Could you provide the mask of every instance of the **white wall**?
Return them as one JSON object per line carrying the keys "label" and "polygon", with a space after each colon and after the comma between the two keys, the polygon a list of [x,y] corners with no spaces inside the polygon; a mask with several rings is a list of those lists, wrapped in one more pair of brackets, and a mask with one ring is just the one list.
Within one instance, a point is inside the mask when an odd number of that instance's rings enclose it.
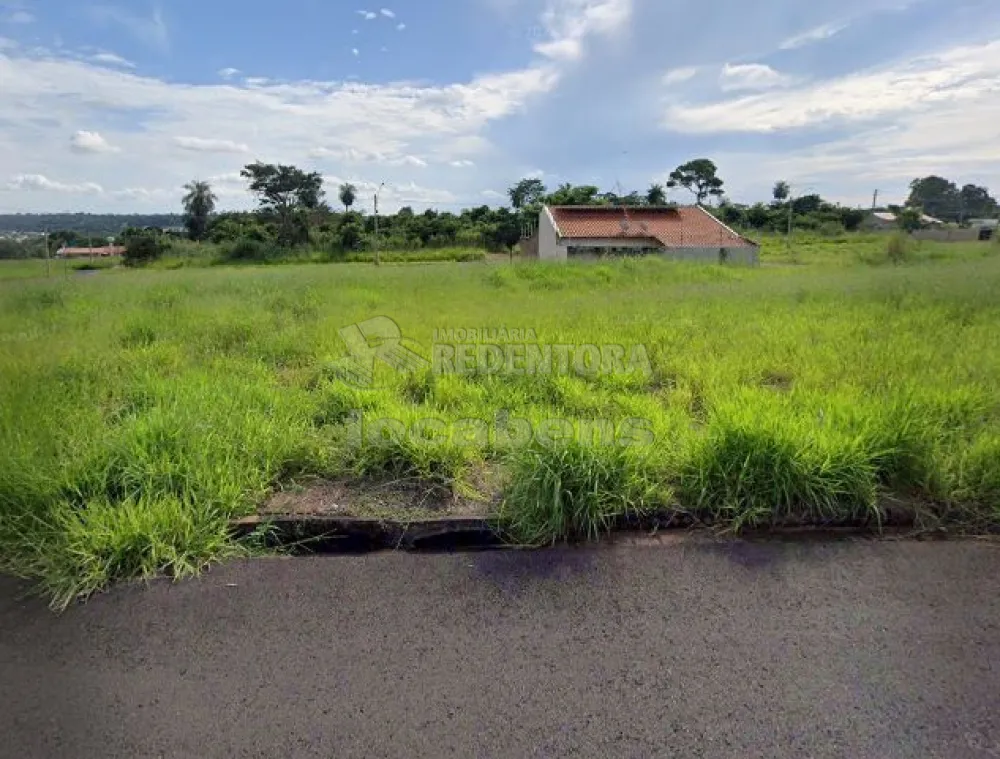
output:
{"label": "white wall", "polygon": [[538,256],[540,260],[560,260],[565,261],[567,257],[566,247],[560,246],[554,222],[547,208],[543,208],[540,214],[538,230]]}

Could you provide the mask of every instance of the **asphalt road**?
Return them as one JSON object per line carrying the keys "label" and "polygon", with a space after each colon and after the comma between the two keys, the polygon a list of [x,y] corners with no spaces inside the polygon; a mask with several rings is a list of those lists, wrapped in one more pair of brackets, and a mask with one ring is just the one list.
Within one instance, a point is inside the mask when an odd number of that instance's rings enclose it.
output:
{"label": "asphalt road", "polygon": [[0,580],[0,755],[8,757],[554,757],[943,757],[1000,758],[1000,545],[985,543],[670,543],[521,553],[336,557],[261,560],[219,567],[197,581],[126,587],[54,616],[40,601],[23,599],[14,581]]}

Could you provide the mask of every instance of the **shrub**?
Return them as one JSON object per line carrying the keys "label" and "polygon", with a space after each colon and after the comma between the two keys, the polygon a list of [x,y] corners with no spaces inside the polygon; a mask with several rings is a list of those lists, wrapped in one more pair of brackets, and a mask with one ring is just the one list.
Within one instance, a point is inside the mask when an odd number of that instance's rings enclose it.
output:
{"label": "shrub", "polygon": [[251,238],[242,238],[223,249],[222,254],[224,260],[231,261],[266,261],[273,257],[275,253],[274,247],[266,242]]}
{"label": "shrub", "polygon": [[126,241],[123,261],[126,266],[140,266],[151,262],[161,257],[168,246],[161,241],[158,237],[151,234],[143,234],[129,237]]}

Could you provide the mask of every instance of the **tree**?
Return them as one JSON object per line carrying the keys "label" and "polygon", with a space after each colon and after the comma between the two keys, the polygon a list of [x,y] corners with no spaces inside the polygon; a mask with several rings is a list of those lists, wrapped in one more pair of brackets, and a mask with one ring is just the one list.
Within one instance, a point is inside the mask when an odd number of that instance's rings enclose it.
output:
{"label": "tree", "polygon": [[780,180],[774,184],[772,192],[773,197],[776,202],[781,203],[787,200],[790,195],[790,186],[788,182],[784,180]]}
{"label": "tree", "polygon": [[125,250],[122,262],[127,266],[140,266],[155,260],[161,256],[165,247],[159,236],[154,232],[146,230],[128,229],[125,235]]}
{"label": "tree", "polygon": [[924,213],[942,220],[953,221],[958,221],[961,215],[962,200],[957,186],[946,179],[936,176],[915,179],[910,185],[911,191],[905,205],[915,207],[922,208]]}
{"label": "tree", "polygon": [[901,210],[897,218],[897,222],[900,228],[906,232],[912,232],[920,229],[922,225],[922,217],[923,213],[919,207],[907,206]]}
{"label": "tree", "polygon": [[217,198],[208,182],[202,181],[193,181],[183,186],[187,192],[182,201],[184,207],[185,227],[187,228],[190,239],[197,241],[204,239],[208,231],[210,219],[215,209]]}
{"label": "tree", "polygon": [[702,158],[690,161],[680,166],[671,173],[666,186],[670,188],[681,186],[694,194],[698,205],[702,205],[709,196],[717,197],[723,195],[723,180],[717,177],[717,166],[709,159]]}
{"label": "tree", "polygon": [[818,212],[823,203],[821,196],[817,194],[810,194],[795,198],[792,202],[794,213],[806,215]]}
{"label": "tree", "polygon": [[600,191],[598,187],[588,185],[580,186],[575,186],[568,183],[562,185],[556,190],[544,199],[547,204],[552,205],[588,205],[595,204]]}
{"label": "tree", "polygon": [[666,204],[666,193],[663,185],[654,182],[646,192],[646,204],[652,206],[662,206]]}
{"label": "tree", "polygon": [[317,208],[323,199],[323,179],[318,172],[307,173],[293,166],[256,163],[245,166],[240,175],[249,181],[249,190],[257,196],[261,211],[274,214],[278,217],[279,227],[278,242],[283,245],[293,244],[301,239],[303,228],[308,237],[308,230],[302,218],[307,211]]}
{"label": "tree", "polygon": [[544,184],[540,179],[534,178],[521,180],[507,191],[513,208],[520,210],[527,207],[541,203],[546,193],[546,188]]}
{"label": "tree", "polygon": [[755,229],[761,229],[767,226],[771,219],[771,214],[768,208],[762,203],[757,203],[744,211],[744,219],[748,225]]}
{"label": "tree", "polygon": [[966,184],[960,191],[961,209],[963,221],[970,218],[994,218],[999,211],[997,201],[991,195],[987,188],[970,184]]}
{"label": "tree", "polygon": [[867,216],[866,212],[858,209],[846,208],[840,208],[839,213],[841,222],[846,231],[856,231],[864,221]]}
{"label": "tree", "polygon": [[340,184],[339,193],[340,202],[345,206],[345,211],[349,212],[356,200],[357,192],[356,187],[352,184],[348,183]]}

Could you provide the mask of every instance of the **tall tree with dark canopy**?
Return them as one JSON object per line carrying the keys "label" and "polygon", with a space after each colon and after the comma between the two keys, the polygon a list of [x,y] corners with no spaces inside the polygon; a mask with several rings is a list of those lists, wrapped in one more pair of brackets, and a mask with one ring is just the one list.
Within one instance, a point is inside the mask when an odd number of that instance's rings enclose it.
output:
{"label": "tall tree with dark canopy", "polygon": [[680,166],[671,173],[666,186],[671,189],[680,186],[694,194],[698,205],[702,205],[709,196],[719,197],[724,194],[723,188],[724,182],[717,175],[717,166],[709,159],[702,158],[690,161]]}
{"label": "tall tree with dark canopy", "polygon": [[963,186],[960,192],[963,220],[973,218],[995,218],[1000,210],[996,199],[992,197],[987,188],[970,184]]}
{"label": "tall tree with dark canopy", "polygon": [[349,212],[356,200],[357,191],[355,185],[348,183],[340,184],[339,193],[339,199],[344,206],[346,212]]}
{"label": "tall tree with dark canopy", "polygon": [[646,203],[651,206],[662,206],[666,204],[666,195],[665,190],[662,184],[655,183],[650,186],[646,193]]}
{"label": "tall tree with dark canopy", "polygon": [[210,218],[215,209],[217,199],[209,183],[204,181],[193,181],[184,186],[186,193],[182,201],[184,208],[184,222],[191,239],[197,241],[204,239],[207,234]]}
{"label": "tall tree with dark canopy", "polygon": [[946,221],[958,221],[961,215],[962,200],[959,190],[953,182],[938,176],[930,176],[913,180],[910,185],[910,194],[905,204],[909,207],[921,208],[925,214]]}
{"label": "tall tree with dark canopy", "polygon": [[320,204],[324,196],[322,176],[316,172],[307,173],[293,166],[256,163],[245,166],[240,175],[248,180],[250,191],[257,196],[261,211],[272,213],[277,216],[279,224],[279,242],[285,246],[298,242],[302,235],[295,232],[304,225],[295,222],[303,222],[304,212],[316,209]]}
{"label": "tall tree with dark canopy", "polygon": [[776,202],[781,203],[788,199],[790,194],[790,186],[788,182],[780,179],[774,186],[772,192],[773,197]]}
{"label": "tall tree with dark canopy", "polygon": [[544,184],[540,179],[534,178],[523,179],[508,190],[508,195],[514,208],[520,210],[527,207],[541,203],[546,193],[546,188]]}

